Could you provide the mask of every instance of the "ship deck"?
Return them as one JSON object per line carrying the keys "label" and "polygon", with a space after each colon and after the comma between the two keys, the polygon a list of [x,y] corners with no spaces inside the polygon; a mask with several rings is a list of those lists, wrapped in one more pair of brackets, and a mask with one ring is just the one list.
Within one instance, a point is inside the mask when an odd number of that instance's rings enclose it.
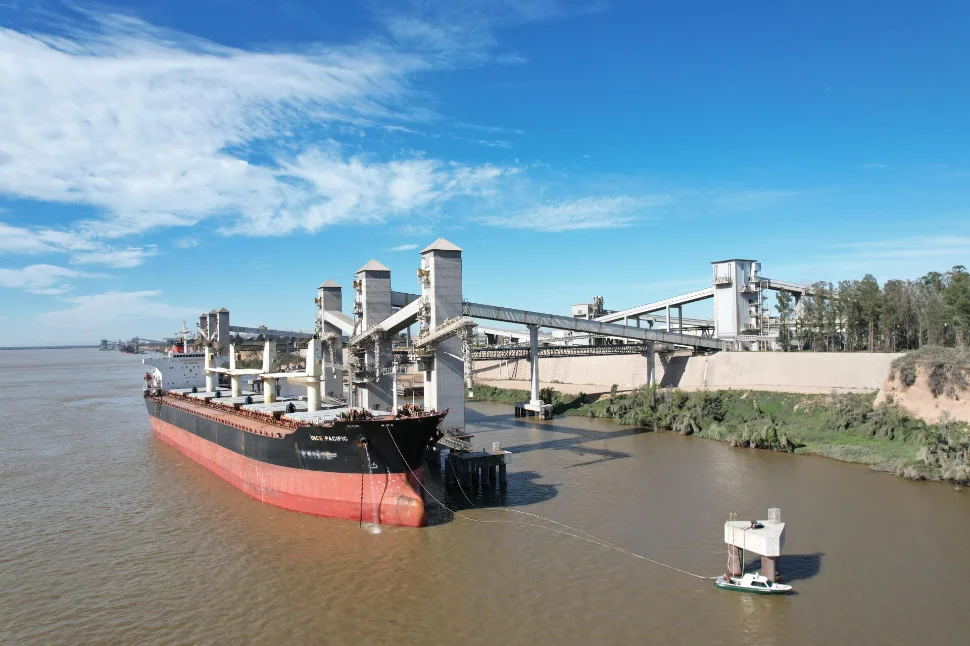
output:
{"label": "ship deck", "polygon": [[[272,403],[255,402],[254,398],[262,396],[258,393],[245,393],[238,397],[232,397],[230,391],[221,389],[217,392],[194,392],[190,389],[174,389],[168,392],[179,397],[164,397],[165,402],[193,413],[245,431],[263,435],[282,437],[296,430],[291,426],[262,420],[242,414],[236,410],[268,415],[279,414],[281,420],[292,425],[305,425],[328,426],[354,408],[321,402],[319,410],[310,412],[306,401],[294,398],[281,398]],[[373,419],[395,419],[391,412],[370,410]]]}

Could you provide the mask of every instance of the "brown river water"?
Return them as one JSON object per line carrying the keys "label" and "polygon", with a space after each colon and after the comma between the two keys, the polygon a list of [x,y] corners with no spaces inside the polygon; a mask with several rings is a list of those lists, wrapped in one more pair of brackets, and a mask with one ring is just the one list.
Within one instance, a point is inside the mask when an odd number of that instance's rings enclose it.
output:
{"label": "brown river water", "polygon": [[478,521],[540,521],[502,508],[528,511],[567,524],[647,557],[713,577],[725,570],[726,550],[721,538],[728,513],[764,518],[771,505],[781,508],[788,536],[780,568],[797,593],[783,598],[718,591],[713,584],[582,540],[524,524],[473,521],[456,516],[431,501],[432,526],[421,529],[386,528],[374,535],[354,523],[304,516],[259,504],[152,437],[140,391],[142,370],[138,357],[94,350],[0,352],[0,644],[970,644],[970,491],[957,492],[952,485],[919,483],[817,458],[732,448],[715,442],[665,433],[647,433],[601,421],[567,417],[543,423],[515,419],[508,405],[473,403],[467,413],[477,443],[497,441],[513,452],[507,494],[471,495],[477,507],[431,478],[430,491],[452,509]]}

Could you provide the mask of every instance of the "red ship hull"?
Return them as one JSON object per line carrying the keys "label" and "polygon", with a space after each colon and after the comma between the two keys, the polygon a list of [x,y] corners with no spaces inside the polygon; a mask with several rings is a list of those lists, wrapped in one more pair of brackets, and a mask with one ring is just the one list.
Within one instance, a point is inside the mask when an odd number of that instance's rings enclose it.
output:
{"label": "red ship hull", "polygon": [[415,527],[425,526],[427,515],[420,491],[423,469],[419,465],[410,473],[345,473],[329,471],[315,471],[276,465],[250,458],[216,444],[156,417],[150,418],[155,436],[246,494],[262,502],[297,512],[347,520]]}

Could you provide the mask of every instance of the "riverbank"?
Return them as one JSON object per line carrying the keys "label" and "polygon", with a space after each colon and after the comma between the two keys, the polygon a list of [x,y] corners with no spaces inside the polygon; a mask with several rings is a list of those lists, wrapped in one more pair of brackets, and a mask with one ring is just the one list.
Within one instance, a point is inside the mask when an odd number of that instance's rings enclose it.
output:
{"label": "riverbank", "polygon": [[[686,391],[644,386],[628,394],[617,393],[595,397],[563,393],[547,388],[542,391],[543,400],[554,405],[554,414],[608,418],[619,424],[680,433],[725,442],[733,446],[822,456],[842,461],[867,465],[871,468],[918,480],[942,480],[963,484],[970,482],[970,435],[965,424],[944,416],[939,423],[931,424],[909,415],[896,403],[875,404],[876,393],[804,394],[741,390]],[[473,389],[475,399],[513,403],[529,399],[528,391],[480,385]]]}

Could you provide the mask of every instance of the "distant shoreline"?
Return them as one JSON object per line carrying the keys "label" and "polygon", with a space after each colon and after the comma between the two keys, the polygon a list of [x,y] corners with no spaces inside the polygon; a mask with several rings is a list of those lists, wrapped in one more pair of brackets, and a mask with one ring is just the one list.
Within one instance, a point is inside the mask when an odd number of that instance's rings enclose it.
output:
{"label": "distant shoreline", "polygon": [[94,344],[96,345],[69,345],[47,346],[22,346],[0,347],[0,351],[17,350],[47,350],[70,349],[95,349],[101,346]]}

